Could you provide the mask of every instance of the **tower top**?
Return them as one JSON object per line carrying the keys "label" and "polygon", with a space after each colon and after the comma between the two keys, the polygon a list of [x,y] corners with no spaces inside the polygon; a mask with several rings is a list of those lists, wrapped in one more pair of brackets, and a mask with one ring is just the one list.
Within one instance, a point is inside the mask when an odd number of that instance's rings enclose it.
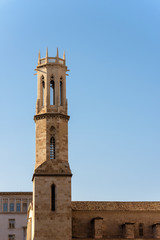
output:
{"label": "tower top", "polygon": [[65,52],[64,50],[63,57],[64,58],[60,58],[59,55],[58,49],[57,47],[57,52],[56,57],[49,57],[48,54],[48,47],[46,50],[46,56],[43,58],[41,58],[40,53],[39,51],[38,61],[38,65],[37,68],[40,68],[44,66],[45,65],[59,65],[64,66],[66,67],[66,71],[70,71],[67,69],[65,56]]}

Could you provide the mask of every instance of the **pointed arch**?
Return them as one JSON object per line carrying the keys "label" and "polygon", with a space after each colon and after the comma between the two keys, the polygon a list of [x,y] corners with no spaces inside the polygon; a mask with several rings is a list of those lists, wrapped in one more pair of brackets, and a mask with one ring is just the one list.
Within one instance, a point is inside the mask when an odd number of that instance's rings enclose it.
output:
{"label": "pointed arch", "polygon": [[50,79],[50,105],[55,105],[55,85],[54,76],[52,75]]}
{"label": "pointed arch", "polygon": [[55,139],[56,138],[52,137],[50,139],[50,160],[54,160],[55,158]]}

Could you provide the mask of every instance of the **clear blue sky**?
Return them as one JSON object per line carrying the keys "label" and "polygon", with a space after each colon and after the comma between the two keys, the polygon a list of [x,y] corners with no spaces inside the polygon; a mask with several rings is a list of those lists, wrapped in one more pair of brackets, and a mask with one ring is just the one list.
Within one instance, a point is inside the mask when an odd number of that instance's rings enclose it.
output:
{"label": "clear blue sky", "polygon": [[1,108],[0,127],[0,191],[32,191],[32,184],[31,180],[35,161],[35,125],[33,119],[35,112],[37,89],[37,81],[34,70],[36,68],[39,48],[41,52],[41,57],[45,56],[46,47],[49,47],[49,56],[55,56],[57,46],[61,57],[66,50],[67,64],[70,70],[70,75],[67,79],[67,94],[69,105],[69,114],[71,118],[69,122],[69,161],[73,173],[72,184],[72,200],[160,200],[160,0],[101,0],[97,1],[85,0],[33,0],[22,1],[14,0],[0,0],[0,80],[1,84],[0,103]]}

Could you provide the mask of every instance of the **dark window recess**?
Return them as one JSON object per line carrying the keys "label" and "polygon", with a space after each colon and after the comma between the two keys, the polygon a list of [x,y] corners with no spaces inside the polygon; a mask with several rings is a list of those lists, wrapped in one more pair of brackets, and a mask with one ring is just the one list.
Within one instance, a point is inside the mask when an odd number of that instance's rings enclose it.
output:
{"label": "dark window recess", "polygon": [[60,79],[60,105],[64,104],[62,103],[63,99],[62,101],[63,97],[63,95],[62,97],[63,93],[62,86],[63,88],[62,80],[62,76]]}
{"label": "dark window recess", "polygon": [[52,185],[51,190],[51,210],[54,211],[55,211],[55,185]]}
{"label": "dark window recess", "polygon": [[27,212],[27,203],[23,203],[23,212]]}
{"label": "dark window recess", "polygon": [[143,237],[144,235],[143,228],[143,224],[141,222],[139,225],[139,237]]}

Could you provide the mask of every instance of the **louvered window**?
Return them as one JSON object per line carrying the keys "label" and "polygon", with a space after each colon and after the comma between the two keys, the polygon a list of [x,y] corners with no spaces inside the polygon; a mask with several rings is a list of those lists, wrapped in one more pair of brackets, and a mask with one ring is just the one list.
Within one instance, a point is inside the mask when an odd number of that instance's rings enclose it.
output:
{"label": "louvered window", "polygon": [[53,137],[51,137],[50,142],[50,158],[51,160],[55,159],[55,138]]}

